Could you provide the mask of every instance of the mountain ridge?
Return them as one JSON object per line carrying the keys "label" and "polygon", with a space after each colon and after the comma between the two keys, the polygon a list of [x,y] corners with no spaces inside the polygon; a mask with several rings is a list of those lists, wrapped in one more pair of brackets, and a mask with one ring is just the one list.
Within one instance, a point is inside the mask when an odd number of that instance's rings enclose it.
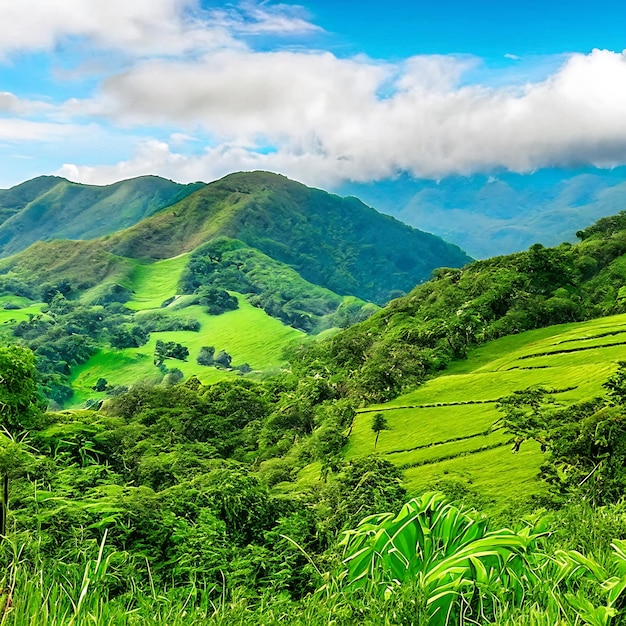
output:
{"label": "mountain ridge", "polygon": [[75,183],[60,177],[42,176],[7,190],[0,190],[0,256],[7,256],[22,251],[35,242],[53,239],[93,239],[127,227],[177,201],[201,187],[204,183],[181,184],[155,176],[145,176],[124,180],[110,185],[100,186]]}
{"label": "mountain ridge", "polygon": [[[0,193],[0,217],[4,198],[5,219],[0,224],[0,258],[18,254],[17,259],[1,265],[6,269],[25,260],[23,253],[33,243],[54,240],[88,240],[94,245],[75,244],[93,252],[96,248],[119,257],[156,261],[187,253],[218,236],[237,239],[299,272],[308,281],[345,295],[351,295],[381,304],[429,278],[434,269],[443,265],[458,267],[472,260],[459,247],[377,211],[353,197],[343,198],[269,172],[235,172],[215,182],[182,185],[154,176],[133,178],[107,186],[85,186],[57,177],[41,177]],[[33,250],[47,258],[69,244],[56,244],[48,253],[40,246]],[[25,264],[34,272],[37,264],[30,260]]]}
{"label": "mountain ridge", "polygon": [[[427,279],[435,268],[443,265],[462,266],[471,260],[460,248],[378,212],[355,198],[342,198],[268,172],[240,172],[229,175],[198,190],[178,203],[162,210],[123,232],[110,235],[103,240],[105,248],[116,255],[135,258],[162,259],[186,252],[219,235],[238,239],[299,271],[306,280],[346,295],[353,295],[379,304]],[[379,277],[385,286],[378,284]]]}

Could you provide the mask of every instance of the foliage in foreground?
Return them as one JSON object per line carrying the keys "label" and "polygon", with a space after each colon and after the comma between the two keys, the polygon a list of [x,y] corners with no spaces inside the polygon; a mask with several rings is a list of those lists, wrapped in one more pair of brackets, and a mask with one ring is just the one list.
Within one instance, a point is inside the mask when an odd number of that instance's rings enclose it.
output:
{"label": "foliage in foreground", "polygon": [[[626,586],[626,541],[614,540],[610,570],[576,550],[559,550],[549,555],[545,548],[546,521],[529,520],[516,530],[504,529],[490,530],[487,520],[477,518],[447,502],[443,494],[427,493],[408,502],[397,515],[390,513],[377,514],[364,519],[355,530],[347,532],[343,541],[347,569],[343,572],[346,588],[368,588],[374,593],[392,595],[403,585],[410,584],[418,587],[425,602],[425,611],[429,626],[444,626],[451,623],[485,623],[495,621],[529,605],[554,624],[574,622],[578,618],[589,624],[606,625],[617,613],[617,605]],[[594,604],[592,598],[601,598],[601,603]]]}
{"label": "foliage in foreground", "polygon": [[228,592],[220,583],[209,584],[202,569],[185,585],[157,584],[152,577],[148,559],[129,574],[129,554],[109,546],[106,529],[99,544],[89,541],[82,550],[68,551],[65,560],[47,561],[40,553],[34,563],[25,557],[25,546],[12,539],[0,543],[0,555],[6,566],[0,582],[0,625],[36,624],[40,626],[119,625],[273,624],[404,625],[440,626],[450,624],[548,624],[605,626],[620,622],[626,579],[626,541],[614,540],[609,550],[595,558],[572,549],[561,549],[549,534],[547,518],[526,519],[517,527],[493,529],[487,520],[447,502],[440,493],[428,493],[405,504],[398,514],[384,513],[367,517],[354,529],[343,534],[343,561],[323,575],[319,569],[323,560],[306,556],[317,573],[318,589],[298,599],[286,593],[249,595],[243,587]]}

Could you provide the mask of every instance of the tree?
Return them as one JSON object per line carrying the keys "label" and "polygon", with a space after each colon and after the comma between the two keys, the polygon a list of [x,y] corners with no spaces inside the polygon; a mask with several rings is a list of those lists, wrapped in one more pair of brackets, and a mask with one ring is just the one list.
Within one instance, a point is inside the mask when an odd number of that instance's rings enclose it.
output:
{"label": "tree", "polygon": [[545,411],[547,390],[543,388],[526,388],[528,389],[514,391],[511,395],[500,399],[496,406],[505,415],[496,422],[501,424],[504,429],[515,436],[513,451],[518,452],[523,441],[530,439],[534,439],[540,443],[545,452],[548,437],[549,423]]}
{"label": "tree", "polygon": [[214,362],[219,365],[225,368],[229,368],[231,366],[232,358],[226,351],[220,350],[214,358]]}
{"label": "tree", "polygon": [[4,433],[0,447],[0,473],[2,477],[2,496],[0,502],[0,536],[6,535],[6,520],[8,509],[9,479],[24,466],[27,454],[17,440],[15,436],[26,429],[34,426],[37,418],[43,408],[43,401],[39,393],[36,380],[35,360],[31,351],[17,346],[0,347],[0,426]]}
{"label": "tree", "polygon": [[374,448],[376,448],[379,436],[381,431],[389,429],[387,421],[383,414],[379,412],[374,415],[372,423],[372,430],[376,433],[375,444]]}
{"label": "tree", "polygon": [[0,347],[0,426],[4,427],[10,434],[18,434],[34,425],[36,419],[45,407],[44,400],[38,390],[34,355],[30,350],[17,346]]}
{"label": "tree", "polygon": [[166,358],[171,358],[186,361],[189,354],[188,348],[179,343],[173,342],[164,342],[161,340],[157,340],[155,347],[154,362],[157,366],[161,365]]}
{"label": "tree", "polygon": [[96,392],[101,392],[106,391],[108,383],[106,379],[102,377],[99,377],[97,381],[93,388]]}
{"label": "tree", "polygon": [[197,364],[205,366],[212,366],[214,363],[215,347],[211,346],[204,346],[200,348],[200,352],[197,358]]}

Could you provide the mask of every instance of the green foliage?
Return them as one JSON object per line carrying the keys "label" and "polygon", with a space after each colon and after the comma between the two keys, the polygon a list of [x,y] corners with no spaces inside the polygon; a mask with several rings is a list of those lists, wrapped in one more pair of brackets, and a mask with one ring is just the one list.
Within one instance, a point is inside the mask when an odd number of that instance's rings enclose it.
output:
{"label": "green foliage", "polygon": [[376,447],[381,430],[388,430],[389,428],[388,424],[384,416],[381,412],[377,412],[373,417],[371,429],[372,428],[376,435],[374,447],[375,449]]}
{"label": "green foliage", "polygon": [[171,358],[185,361],[189,355],[188,348],[179,343],[173,342],[164,342],[161,340],[157,340],[155,348],[154,359],[155,364],[158,365],[162,363],[167,358]]}
{"label": "green foliage", "polygon": [[294,365],[299,373],[310,372],[340,380],[347,393],[368,402],[386,401],[418,385],[452,361],[465,358],[469,349],[493,339],[533,329],[624,311],[624,301],[620,293],[626,274],[626,235],[623,231],[601,228],[578,244],[548,248],[536,244],[524,252],[473,263],[460,270],[443,268],[435,272],[432,280],[416,287],[409,295],[397,299],[367,320],[336,335],[321,345],[314,345],[294,356]]}
{"label": "green foliage", "polygon": [[34,426],[42,409],[42,401],[37,385],[37,377],[34,357],[31,351],[17,346],[0,346],[0,426],[11,433],[19,433]]}
{"label": "green foliage", "polygon": [[205,366],[210,366],[214,364],[215,347],[211,346],[203,346],[200,350],[200,352],[197,358],[197,364]]}
{"label": "green foliage", "polygon": [[[522,525],[519,530],[502,529],[490,531],[487,520],[479,519],[447,502],[441,494],[428,493],[407,503],[398,514],[384,513],[366,517],[355,530],[346,532],[343,540],[345,569],[338,576],[345,589],[368,588],[381,594],[393,595],[403,584],[416,584],[426,599],[427,625],[433,626],[467,622],[502,623],[503,616],[516,615],[524,607],[539,607],[546,623],[567,623],[581,619],[590,624],[608,624],[617,613],[618,604],[626,586],[626,543],[617,540],[613,545],[612,566],[614,574],[592,559],[572,550],[557,550],[553,556],[546,553],[544,540],[545,522]],[[605,604],[596,605],[590,592],[604,600]]]}
{"label": "green foliage", "polygon": [[224,237],[219,237],[199,247],[190,255],[189,262],[181,277],[180,288],[183,293],[194,294],[187,304],[198,303],[209,307],[209,313],[216,314],[235,308],[236,298],[227,294],[225,289],[246,294],[250,302],[285,323],[308,332],[318,332],[335,324],[345,325],[366,317],[377,308],[353,297],[347,301],[329,290],[307,282],[293,269],[248,246],[242,242]]}
{"label": "green foliage", "polygon": [[204,287],[195,291],[198,297],[197,303],[206,307],[206,311],[211,315],[218,315],[230,310],[234,310],[238,308],[238,300],[236,296],[232,296],[222,289],[217,289],[209,287]]}

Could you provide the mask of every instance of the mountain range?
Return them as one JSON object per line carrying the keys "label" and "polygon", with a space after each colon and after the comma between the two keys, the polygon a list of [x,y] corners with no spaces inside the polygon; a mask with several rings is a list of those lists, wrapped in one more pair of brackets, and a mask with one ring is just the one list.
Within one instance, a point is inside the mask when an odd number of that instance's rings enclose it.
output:
{"label": "mountain range", "polygon": [[[459,247],[379,213],[355,198],[343,198],[297,183],[279,175],[262,172],[235,173],[211,184],[180,185],[155,177],[133,179],[105,187],[83,186],[50,176],[37,179],[0,193],[0,243],[3,256],[15,255],[2,262],[2,272],[15,271],[45,281],[66,277],[87,288],[108,276],[114,279],[126,258],[156,261],[186,253],[219,236],[237,239],[295,270],[306,280],[343,295],[352,295],[380,304],[426,280],[434,268],[444,265],[458,267],[471,260]],[[80,242],[49,241],[77,238]]]}
{"label": "mountain range", "polygon": [[519,174],[508,172],[496,172],[490,175],[450,176],[437,181],[401,176],[394,180],[365,184],[344,184],[337,189],[338,193],[355,195],[384,212],[394,216],[406,223],[422,228],[458,245],[475,258],[485,258],[524,250],[536,242],[550,247],[565,241],[574,242],[577,229],[604,216],[615,214],[626,208],[626,167],[604,169],[590,168],[573,170],[543,169],[531,174]]}

